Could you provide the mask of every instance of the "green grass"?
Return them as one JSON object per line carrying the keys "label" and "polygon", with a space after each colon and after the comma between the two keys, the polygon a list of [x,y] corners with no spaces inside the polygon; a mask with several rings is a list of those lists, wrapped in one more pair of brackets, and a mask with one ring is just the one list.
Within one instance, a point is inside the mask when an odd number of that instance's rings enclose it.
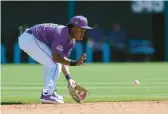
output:
{"label": "green grass", "polygon": [[[86,98],[86,102],[115,101],[133,101],[156,100],[168,100],[168,63],[119,63],[103,64],[97,63],[99,64],[89,64],[85,66],[75,67],[70,67],[71,73],[73,78],[80,84],[88,89],[89,93],[88,97]],[[1,101],[3,104],[18,103],[39,103],[40,93],[43,87],[43,81],[42,66],[40,65],[21,64],[17,65],[7,64],[7,65],[1,65]],[[57,85],[58,93],[64,96],[65,102],[74,102],[69,95],[67,87],[67,83],[62,73],[61,74],[59,80],[57,81]],[[140,81],[140,87],[136,87],[131,83],[136,79]]]}

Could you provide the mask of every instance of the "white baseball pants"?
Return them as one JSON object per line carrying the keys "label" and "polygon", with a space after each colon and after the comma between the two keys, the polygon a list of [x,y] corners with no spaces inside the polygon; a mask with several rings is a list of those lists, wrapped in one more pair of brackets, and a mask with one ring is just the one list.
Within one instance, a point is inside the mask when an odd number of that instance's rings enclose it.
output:
{"label": "white baseball pants", "polygon": [[32,58],[39,63],[43,65],[44,77],[44,85],[43,92],[47,92],[48,94],[52,94],[54,90],[56,87],[56,81],[59,77],[61,71],[62,65],[59,63],[55,63],[52,58],[52,54],[51,50],[47,45],[35,38],[36,37],[32,34],[31,34],[24,32],[19,38],[19,47]]}

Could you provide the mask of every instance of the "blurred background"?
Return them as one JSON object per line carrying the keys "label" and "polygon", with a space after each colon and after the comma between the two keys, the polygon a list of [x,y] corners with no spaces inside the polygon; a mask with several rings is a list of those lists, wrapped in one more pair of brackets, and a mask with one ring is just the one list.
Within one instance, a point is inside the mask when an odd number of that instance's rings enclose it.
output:
{"label": "blurred background", "polygon": [[28,1],[23,2],[21,1],[14,2],[10,1],[2,1],[1,6],[1,64],[12,63],[16,64],[21,63],[29,63],[33,64],[37,62],[32,60],[29,56],[19,49],[17,40],[19,35],[27,28],[40,23],[53,23],[66,25],[69,22],[70,18],[76,15],[85,15],[88,19],[89,25],[95,28],[86,32],[84,40],[82,42],[78,42],[73,50],[70,59],[78,59],[80,55],[84,52],[87,54],[87,63],[98,62],[106,63],[113,62],[135,62],[158,61],[168,61],[168,1],[108,1],[104,2],[98,1],[94,2],[90,1],[42,1],[38,2]]}

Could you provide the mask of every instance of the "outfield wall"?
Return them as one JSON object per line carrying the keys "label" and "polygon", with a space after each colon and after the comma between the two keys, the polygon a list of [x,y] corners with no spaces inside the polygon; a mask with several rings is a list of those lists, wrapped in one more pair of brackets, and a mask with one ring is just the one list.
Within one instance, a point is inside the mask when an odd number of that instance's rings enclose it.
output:
{"label": "outfield wall", "polygon": [[[135,3],[130,1],[120,2],[76,2],[72,1],[68,2],[33,2],[30,1],[26,2],[2,2],[2,23],[1,21],[2,26],[1,35],[2,38],[1,43],[1,63],[20,63],[16,61],[25,62],[32,62],[31,58],[30,61],[25,53],[23,56],[19,56],[17,50],[18,50],[17,43],[17,39],[19,34],[17,28],[23,24],[27,24],[31,26],[38,23],[51,22],[49,23],[67,24],[70,18],[75,15],[83,15],[87,17],[91,26],[97,23],[102,28],[104,32],[104,36],[106,36],[110,33],[112,26],[113,22],[120,22],[126,32],[128,40],[141,40],[139,41],[147,40],[152,42],[155,51],[152,57],[151,61],[163,61],[168,60],[167,43],[167,30],[165,25],[168,25],[164,22],[168,19],[166,15],[167,10],[165,10],[166,5],[162,3],[168,3],[166,2],[152,3],[151,7],[149,7],[151,3],[148,4],[148,5],[140,3]],[[101,62],[113,62],[113,59],[109,55],[113,53],[107,49],[107,50],[103,51],[105,54],[100,57]],[[87,38],[83,38],[86,39],[81,43],[84,53],[87,48]],[[71,58],[78,58],[79,54],[74,51]],[[94,59],[92,60],[92,57],[86,61],[92,61],[94,62]],[[135,10],[134,5],[138,7],[136,8],[140,8]],[[147,49],[144,49],[144,53]],[[81,53],[78,49],[77,51]]]}

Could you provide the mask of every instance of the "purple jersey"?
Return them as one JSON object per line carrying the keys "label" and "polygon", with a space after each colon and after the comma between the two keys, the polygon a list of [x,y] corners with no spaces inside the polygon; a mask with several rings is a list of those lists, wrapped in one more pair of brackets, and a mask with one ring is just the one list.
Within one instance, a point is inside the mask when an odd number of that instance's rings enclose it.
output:
{"label": "purple jersey", "polygon": [[52,52],[56,52],[55,53],[65,57],[69,57],[70,54],[72,49],[75,45],[75,39],[74,39],[70,41],[69,40],[69,31],[68,27],[61,25],[50,23],[45,23],[43,24],[38,24],[30,28],[29,28],[33,33],[34,36],[39,40],[46,44],[52,51]]}

